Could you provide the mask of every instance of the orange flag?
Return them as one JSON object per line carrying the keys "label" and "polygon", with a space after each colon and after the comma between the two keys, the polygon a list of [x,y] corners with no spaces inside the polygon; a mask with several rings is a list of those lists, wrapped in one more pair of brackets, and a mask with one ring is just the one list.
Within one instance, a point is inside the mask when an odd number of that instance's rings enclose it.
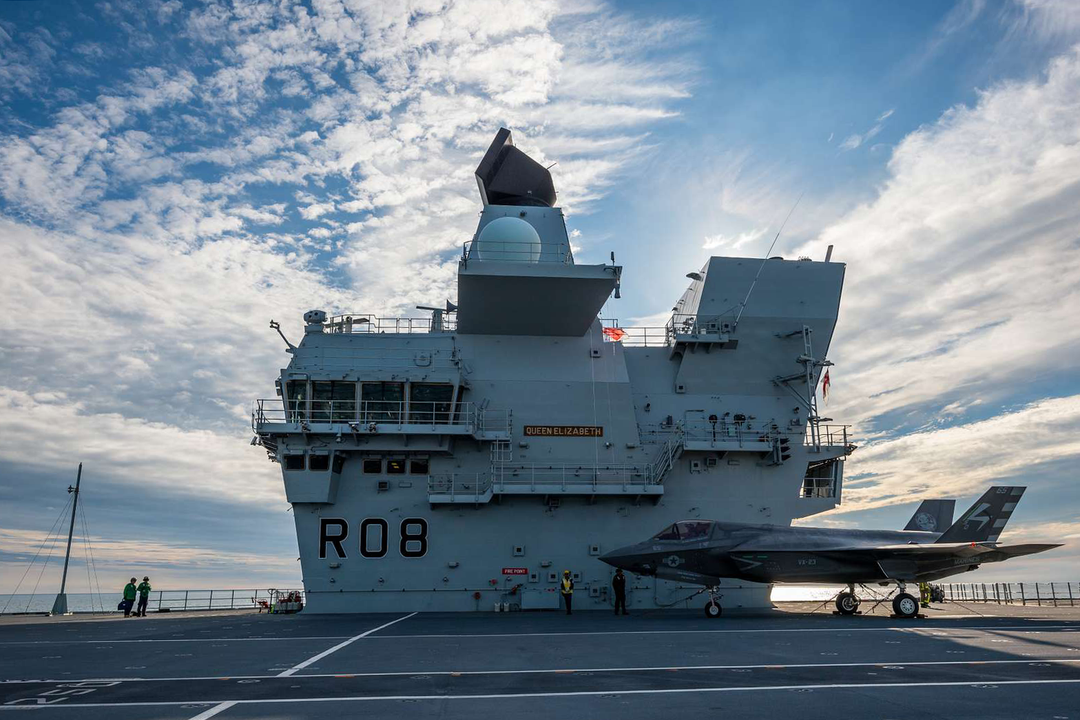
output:
{"label": "orange flag", "polygon": [[625,331],[617,327],[604,327],[602,330],[604,335],[612,341],[615,342],[621,341],[626,335]]}

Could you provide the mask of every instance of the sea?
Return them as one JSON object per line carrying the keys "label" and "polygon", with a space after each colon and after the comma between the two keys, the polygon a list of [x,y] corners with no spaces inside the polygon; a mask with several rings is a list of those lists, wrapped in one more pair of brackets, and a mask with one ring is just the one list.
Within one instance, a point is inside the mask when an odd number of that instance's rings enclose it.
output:
{"label": "sea", "polygon": [[[238,590],[166,590],[160,595],[156,589],[150,597],[149,610],[156,611],[159,606],[176,610],[189,609],[208,609],[212,605],[213,609],[225,609],[231,607],[253,607],[255,595],[260,599],[268,599],[267,591]],[[87,593],[68,593],[67,597],[69,613],[114,613],[122,597],[122,592],[93,594]],[[0,614],[49,613],[56,595],[33,594],[0,595]],[[772,592],[772,600],[777,602],[790,601],[826,601],[834,597],[842,586],[775,586]]]}
{"label": "sea", "polygon": [[[258,600],[270,602],[270,591],[263,589],[167,590],[160,591],[155,589],[149,596],[148,610],[152,612],[162,608],[182,610],[245,608],[255,607]],[[117,606],[122,598],[122,590],[110,593],[67,593],[68,611],[74,613],[112,613],[117,611]],[[39,593],[34,595],[28,594],[0,595],[0,614],[46,613],[51,611],[56,595]]]}

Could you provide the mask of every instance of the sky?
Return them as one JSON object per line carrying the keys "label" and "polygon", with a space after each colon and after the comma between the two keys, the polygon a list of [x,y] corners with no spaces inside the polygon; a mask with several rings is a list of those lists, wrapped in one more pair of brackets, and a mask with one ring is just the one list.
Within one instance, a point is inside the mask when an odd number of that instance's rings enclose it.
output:
{"label": "sky", "polygon": [[[475,229],[479,202],[471,171],[500,125],[512,128],[517,145],[551,168],[579,262],[601,262],[613,251],[623,268],[623,292],[602,313],[625,324],[656,324],[709,255],[763,256],[796,201],[773,254],[822,258],[828,245],[847,267],[826,414],[854,427],[859,448],[848,461],[842,506],[809,522],[846,527],[901,528],[921,497],[957,497],[963,509],[992,482],[1030,487],[1002,540],[1065,539],[1066,548],[966,575],[979,580],[1073,580],[1080,551],[1080,144],[1080,6],[1069,0],[935,1],[857,5],[845,2],[623,2],[542,0],[234,2],[154,0],[90,2],[0,1],[0,591],[11,592],[62,509],[78,463],[84,462],[82,499],[98,577],[110,593],[131,574],[150,574],[162,588],[296,587],[300,577],[294,531],[278,468],[250,443],[250,401],[273,394],[273,380],[288,358],[270,320],[298,339],[306,309],[402,315],[455,296],[456,257]],[[22,581],[55,591],[58,547],[49,568]]]}

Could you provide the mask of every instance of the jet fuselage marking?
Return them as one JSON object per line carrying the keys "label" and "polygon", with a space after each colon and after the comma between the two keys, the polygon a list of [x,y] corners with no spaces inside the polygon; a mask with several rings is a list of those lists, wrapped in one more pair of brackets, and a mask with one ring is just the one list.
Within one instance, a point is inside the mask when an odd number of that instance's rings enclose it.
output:
{"label": "jet fuselage marking", "polygon": [[979,521],[979,525],[978,530],[981,530],[991,519],[988,515],[979,515],[991,506],[990,503],[980,503],[965,519],[964,524],[964,528],[967,529],[970,522],[975,521]]}

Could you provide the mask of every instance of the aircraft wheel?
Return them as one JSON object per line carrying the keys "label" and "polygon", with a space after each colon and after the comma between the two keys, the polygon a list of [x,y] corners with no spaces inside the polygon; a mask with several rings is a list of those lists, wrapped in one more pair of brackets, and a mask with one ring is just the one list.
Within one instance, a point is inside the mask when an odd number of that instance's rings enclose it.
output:
{"label": "aircraft wheel", "polygon": [[859,598],[852,593],[848,592],[843,592],[836,598],[836,607],[839,613],[843,615],[852,615],[857,611],[860,604]]}
{"label": "aircraft wheel", "polygon": [[892,603],[894,612],[897,616],[908,618],[913,618],[917,616],[919,609],[919,600],[913,596],[907,593],[900,593],[894,598]]}
{"label": "aircraft wheel", "polygon": [[711,618],[719,618],[722,613],[722,608],[719,603],[711,600],[705,605],[704,610],[706,617]]}

